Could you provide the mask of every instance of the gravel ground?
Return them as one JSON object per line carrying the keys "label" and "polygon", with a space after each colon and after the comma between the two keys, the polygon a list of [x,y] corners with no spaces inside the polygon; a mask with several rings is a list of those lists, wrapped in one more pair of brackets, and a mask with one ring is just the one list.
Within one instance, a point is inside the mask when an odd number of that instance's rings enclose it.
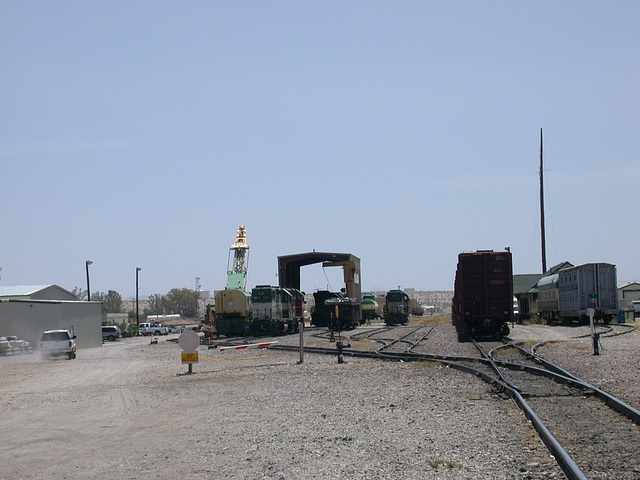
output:
{"label": "gravel ground", "polygon": [[[310,479],[543,479],[564,477],[518,408],[510,401],[494,395],[486,384],[462,373],[432,364],[413,364],[349,358],[341,365],[335,358],[308,354],[300,365],[298,353],[258,349],[221,352],[200,347],[200,363],[194,366],[194,375],[186,375],[187,367],[180,363],[180,348],[163,336],[158,344],[150,345],[148,338],[124,339],[98,348],[79,350],[77,360],[41,361],[38,354],[1,358],[0,412],[5,439],[0,446],[0,479],[80,478],[111,479],[157,478]],[[602,356],[594,357],[576,341],[555,343],[542,349],[545,356],[639,407],[638,332],[603,340]],[[569,340],[577,330],[563,327],[515,326],[511,338],[532,343],[544,340]],[[431,333],[428,351],[466,356],[468,346],[459,344],[450,325],[440,325]],[[305,344],[323,342],[306,332]],[[297,336],[276,339],[284,343],[297,342]]]}
{"label": "gravel ground", "polygon": [[[567,370],[590,382],[594,385],[620,398],[635,408],[640,410],[640,331],[636,330],[622,334],[603,334],[600,339],[600,355],[593,355],[593,346],[590,334],[590,328],[586,326],[572,327],[538,325],[525,331],[516,329],[512,336],[513,340],[551,342],[537,348],[537,353],[552,362],[562,366]],[[617,331],[625,331],[623,327],[613,326]]]}

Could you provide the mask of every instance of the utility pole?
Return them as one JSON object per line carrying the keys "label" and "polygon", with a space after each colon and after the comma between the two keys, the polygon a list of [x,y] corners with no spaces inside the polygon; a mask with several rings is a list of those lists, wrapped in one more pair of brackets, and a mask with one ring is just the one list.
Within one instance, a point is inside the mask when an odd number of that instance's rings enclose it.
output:
{"label": "utility pole", "polygon": [[199,318],[199,301],[201,288],[200,283],[200,277],[195,277],[195,292],[196,292],[198,296],[196,298],[196,318]]}
{"label": "utility pole", "polygon": [[546,244],[545,223],[544,200],[544,190],[543,167],[543,131],[541,127],[540,132],[540,169],[539,173],[540,183],[540,190],[541,234],[541,243],[542,265],[542,273],[545,273],[547,270],[546,257]]}
{"label": "utility pole", "polygon": [[139,330],[139,271],[141,271],[141,267],[136,267],[136,324],[138,328],[138,332]]}
{"label": "utility pole", "polygon": [[89,267],[93,262],[89,260],[87,260],[86,263],[86,269],[87,289],[87,301],[90,301],[90,296],[91,298],[90,291],[90,284]]}

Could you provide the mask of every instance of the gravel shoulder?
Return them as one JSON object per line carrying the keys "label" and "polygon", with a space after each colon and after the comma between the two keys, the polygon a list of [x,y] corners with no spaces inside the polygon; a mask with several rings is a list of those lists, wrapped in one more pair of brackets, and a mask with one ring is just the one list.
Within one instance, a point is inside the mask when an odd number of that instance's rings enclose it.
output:
{"label": "gravel shoulder", "polygon": [[[180,363],[180,348],[166,336],[154,346],[145,338],[126,339],[97,348],[80,350],[76,360],[41,361],[38,354],[1,358],[2,374],[0,405],[5,440],[0,446],[0,479],[83,478],[110,479],[152,478],[317,479],[467,479],[471,478],[516,479],[564,478],[527,421],[511,401],[495,395],[485,383],[433,363],[411,364],[348,358],[342,365],[335,358],[306,354],[304,364],[298,364],[299,353],[266,350],[218,351],[200,347],[200,363],[194,366],[194,375],[186,375],[187,367]],[[603,355],[586,360],[589,351],[572,348],[570,342],[544,348],[544,356],[558,356],[558,363],[571,370],[573,365],[586,367],[587,379],[621,391],[638,408],[638,333],[603,341]],[[457,343],[450,324],[435,329],[433,349],[449,350],[452,355],[466,348]],[[535,341],[552,334],[536,326],[516,326],[512,336],[523,341]],[[612,379],[611,372],[621,376],[634,374],[635,383]],[[297,336],[293,336],[276,339],[295,343]]]}
{"label": "gravel shoulder", "polygon": [[[524,341],[531,345],[537,342],[545,342],[535,350],[540,355],[606,391],[620,398],[635,408],[640,410],[640,333],[637,322],[628,325],[636,328],[628,333],[616,334],[603,334],[600,338],[600,355],[593,355],[593,345],[588,325],[574,327],[537,325],[515,330],[510,337],[517,341]],[[614,325],[615,330],[625,330]]]}

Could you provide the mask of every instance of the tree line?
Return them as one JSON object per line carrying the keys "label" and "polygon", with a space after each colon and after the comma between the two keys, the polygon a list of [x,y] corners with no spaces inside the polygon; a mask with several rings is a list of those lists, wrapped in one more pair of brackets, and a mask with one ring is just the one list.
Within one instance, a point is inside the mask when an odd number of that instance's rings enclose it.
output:
{"label": "tree line", "polygon": [[[144,316],[153,315],[179,314],[184,317],[197,317],[199,292],[188,288],[173,288],[166,295],[156,294],[149,296],[146,307],[143,312]],[[110,290],[106,293],[98,291],[91,293],[91,301],[101,302],[105,313],[123,313],[123,301],[121,295],[116,291]],[[71,292],[80,300],[87,300],[87,291],[79,287],[75,287]]]}

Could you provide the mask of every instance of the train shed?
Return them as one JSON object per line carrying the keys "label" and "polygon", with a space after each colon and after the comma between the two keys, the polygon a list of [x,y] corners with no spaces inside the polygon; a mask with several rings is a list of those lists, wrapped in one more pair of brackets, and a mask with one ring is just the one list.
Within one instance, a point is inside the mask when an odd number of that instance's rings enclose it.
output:
{"label": "train shed", "polygon": [[360,303],[362,299],[360,268],[360,258],[354,255],[347,253],[342,253],[320,252],[312,251],[312,252],[282,256],[278,256],[278,265],[279,285],[280,287],[300,289],[301,285],[300,271],[301,267],[318,263],[323,263],[323,267],[339,266],[343,267],[344,280],[348,297],[356,298]]}

